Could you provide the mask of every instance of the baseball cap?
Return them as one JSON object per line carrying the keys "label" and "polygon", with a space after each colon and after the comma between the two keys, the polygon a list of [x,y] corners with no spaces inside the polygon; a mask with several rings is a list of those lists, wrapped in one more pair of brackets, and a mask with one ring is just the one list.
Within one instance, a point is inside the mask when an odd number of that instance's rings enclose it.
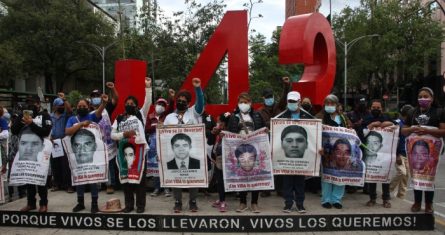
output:
{"label": "baseball cap", "polygon": [[296,91],[292,91],[288,93],[287,96],[287,100],[299,101],[301,98],[300,93]]}
{"label": "baseball cap", "polygon": [[59,98],[56,98],[53,102],[53,106],[60,106],[64,105],[64,103],[63,99]]}

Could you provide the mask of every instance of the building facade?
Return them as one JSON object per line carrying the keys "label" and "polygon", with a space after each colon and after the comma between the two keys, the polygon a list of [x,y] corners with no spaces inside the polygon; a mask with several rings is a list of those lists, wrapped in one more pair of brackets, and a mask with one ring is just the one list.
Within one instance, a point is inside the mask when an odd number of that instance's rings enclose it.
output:
{"label": "building facade", "polygon": [[286,18],[297,15],[306,14],[315,12],[319,12],[318,11],[321,5],[321,0],[286,0],[285,5],[285,14]]}

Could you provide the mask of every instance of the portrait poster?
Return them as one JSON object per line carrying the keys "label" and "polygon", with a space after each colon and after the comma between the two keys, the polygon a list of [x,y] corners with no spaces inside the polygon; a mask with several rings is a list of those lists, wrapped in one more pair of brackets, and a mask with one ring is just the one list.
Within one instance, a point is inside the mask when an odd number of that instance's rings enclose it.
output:
{"label": "portrait poster", "polygon": [[26,129],[19,135],[18,150],[12,164],[9,185],[16,185],[33,184],[42,186],[46,184],[49,168],[49,162],[53,146],[50,140],[46,138],[42,138],[28,129]]}
{"label": "portrait poster", "polygon": [[120,183],[124,183],[139,184],[141,180],[144,175],[144,164],[146,164],[145,160],[146,146],[145,142],[141,143],[137,143],[134,137],[128,139],[126,138],[119,141],[117,160],[117,163],[119,171],[119,177]]}
{"label": "portrait poster", "polygon": [[198,125],[171,125],[158,127],[156,131],[157,151],[159,158],[159,172],[161,187],[180,188],[204,188],[208,187],[208,179],[206,145],[205,127],[203,123]]}
{"label": "portrait poster", "polygon": [[148,177],[152,176],[153,177],[159,177],[159,166],[157,158],[158,158],[157,154],[156,141],[156,133],[154,133],[149,135],[149,149],[147,153],[146,170],[146,176]]}
{"label": "portrait poster", "polygon": [[406,149],[411,177],[410,184],[414,190],[434,191],[434,183],[437,170],[439,163],[440,155],[443,154],[443,146],[444,144],[441,138],[437,138],[433,136],[429,135],[418,135],[413,133],[406,138]]}
{"label": "portrait poster", "polygon": [[53,143],[52,157],[55,158],[56,158],[64,156],[64,152],[63,148],[62,141],[61,139],[55,139],[54,138]]}
{"label": "portrait poster", "polygon": [[238,191],[270,190],[274,189],[274,185],[269,137],[266,128],[263,128],[246,135],[242,134],[237,134],[229,132],[223,132],[224,136],[222,142],[222,158],[224,182],[225,192]]}
{"label": "portrait poster", "polygon": [[322,136],[321,138],[322,126],[321,120],[317,119],[298,120],[284,119],[271,119],[271,139],[272,153],[273,173],[277,175],[294,175],[319,176],[321,155],[319,153],[321,146]]}
{"label": "portrait poster", "polygon": [[324,154],[321,161],[322,163],[322,180],[337,185],[364,186],[365,170],[365,165],[362,159],[362,152],[360,148],[361,141],[354,130],[341,127],[335,127],[323,125],[322,138],[322,143]]}
{"label": "portrait poster", "polygon": [[67,153],[69,164],[71,170],[72,186],[95,183],[106,182],[108,181],[108,158],[107,149],[102,137],[102,133],[100,127],[97,123],[90,123],[89,127],[83,127],[77,131],[74,135],[63,138],[63,145]]}
{"label": "portrait poster", "polygon": [[107,148],[108,160],[110,160],[114,158],[117,154],[117,148],[116,141],[115,141],[111,139],[112,123],[110,119],[110,115],[108,113],[106,109],[104,109],[102,113],[102,117],[98,124],[102,133],[103,141],[104,141]]}
{"label": "portrait poster", "polygon": [[395,170],[395,164],[397,153],[397,148],[399,137],[399,126],[393,126],[395,127],[379,128],[375,128],[371,130],[365,129],[364,134],[363,160],[365,163],[366,168],[365,181],[367,183],[390,183],[393,174]]}

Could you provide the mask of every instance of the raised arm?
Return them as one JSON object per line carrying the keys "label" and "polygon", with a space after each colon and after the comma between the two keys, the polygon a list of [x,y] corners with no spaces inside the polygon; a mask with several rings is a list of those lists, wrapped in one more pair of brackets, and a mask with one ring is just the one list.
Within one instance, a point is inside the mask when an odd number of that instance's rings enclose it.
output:
{"label": "raised arm", "polygon": [[151,78],[149,78],[147,77],[145,81],[145,96],[144,103],[141,109],[142,114],[143,116],[144,124],[145,126],[145,121],[147,117],[149,110],[150,107],[152,103],[152,82]]}
{"label": "raised arm", "polygon": [[203,92],[201,88],[201,80],[198,78],[193,78],[192,82],[195,89],[196,99],[194,107],[196,112],[197,113],[201,115],[204,111],[204,97]]}
{"label": "raised arm", "polygon": [[118,92],[113,82],[107,82],[106,85],[111,91],[111,103],[115,106],[117,105],[119,97]]}
{"label": "raised arm", "polygon": [[103,93],[101,97],[102,101],[99,107],[98,108],[97,110],[96,108],[95,114],[97,118],[101,118],[102,117],[102,113],[105,108],[107,103],[109,102],[109,98],[108,95],[104,94]]}
{"label": "raised arm", "polygon": [[280,99],[277,105],[278,108],[277,113],[277,114],[280,113],[286,109],[287,99],[287,94],[292,90],[291,87],[291,83],[289,77],[284,77],[282,78],[283,84],[283,91],[281,95]]}

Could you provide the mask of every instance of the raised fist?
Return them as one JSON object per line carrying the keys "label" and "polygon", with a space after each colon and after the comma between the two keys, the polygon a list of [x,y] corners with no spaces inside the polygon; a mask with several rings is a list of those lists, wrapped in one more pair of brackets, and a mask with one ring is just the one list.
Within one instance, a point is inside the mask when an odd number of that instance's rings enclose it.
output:
{"label": "raised fist", "polygon": [[113,82],[107,82],[106,85],[109,89],[113,89],[115,87]]}
{"label": "raised fist", "polygon": [[201,80],[198,78],[193,78],[192,81],[193,86],[196,87],[200,87],[201,85]]}
{"label": "raised fist", "polygon": [[63,92],[59,92],[58,94],[57,92],[58,97],[62,99],[65,99],[65,94]]}
{"label": "raised fist", "polygon": [[151,88],[152,86],[152,79],[148,77],[146,77],[145,82],[146,89],[147,88]]}
{"label": "raised fist", "polygon": [[110,100],[109,99],[108,95],[104,94],[102,94],[101,97],[103,102],[106,103]]}
{"label": "raised fist", "polygon": [[289,83],[290,81],[289,77],[283,77],[282,80],[284,83]]}
{"label": "raised fist", "polygon": [[170,97],[174,98],[176,93],[175,90],[171,89],[169,89],[168,92]]}

